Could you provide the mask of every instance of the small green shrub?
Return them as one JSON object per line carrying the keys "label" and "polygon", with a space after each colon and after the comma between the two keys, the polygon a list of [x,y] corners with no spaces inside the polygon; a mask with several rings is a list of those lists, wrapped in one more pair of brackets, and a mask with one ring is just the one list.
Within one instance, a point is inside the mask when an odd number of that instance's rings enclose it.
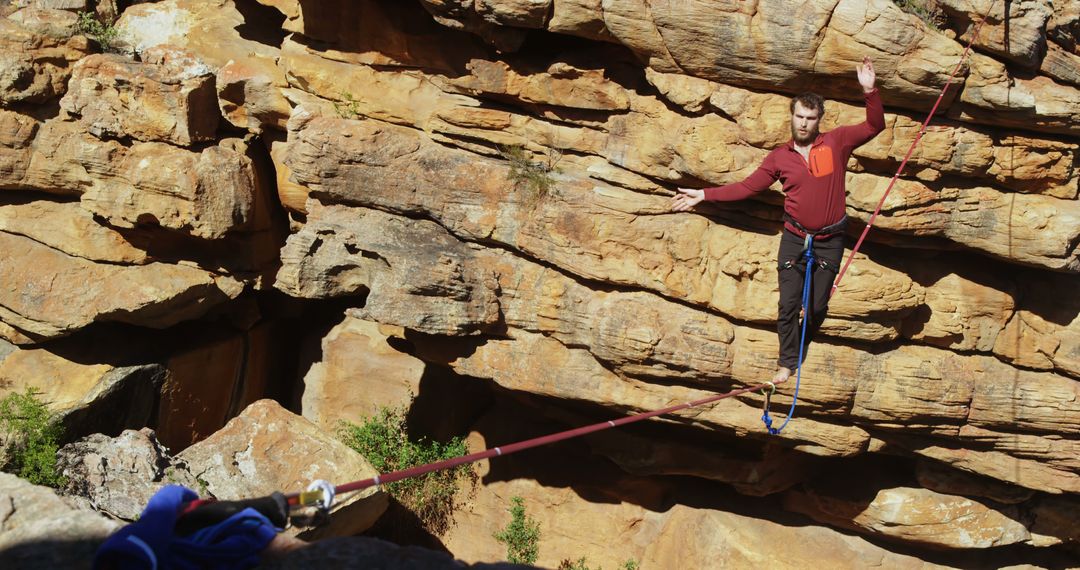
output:
{"label": "small green shrub", "polygon": [[353,97],[351,93],[347,92],[342,92],[341,94],[343,101],[338,101],[334,102],[334,107],[341,118],[348,119],[356,119],[361,116],[360,109],[360,102]]}
{"label": "small green shrub", "polygon": [[39,398],[40,393],[28,387],[24,393],[11,393],[0,401],[0,431],[3,435],[4,448],[0,454],[0,463],[3,471],[15,474],[35,484],[60,488],[67,480],[57,472],[56,455],[63,429]]}
{"label": "small green shrub", "polygon": [[540,535],[539,524],[533,518],[526,515],[523,497],[515,496],[511,498],[512,505],[509,510],[512,518],[509,524],[501,531],[493,535],[495,539],[507,546],[507,561],[514,564],[533,564],[537,560]]}
{"label": "small green shrub", "polygon": [[[425,440],[413,441],[409,438],[405,409],[384,408],[375,416],[358,425],[350,422],[340,422],[337,436],[347,445],[365,457],[380,474],[386,473],[468,454],[468,447],[462,438],[453,438],[446,443]],[[396,500],[416,515],[425,529],[439,536],[448,529],[455,504],[455,496],[461,486],[475,484],[477,476],[469,464],[442,470],[424,475],[387,484],[385,489]]]}
{"label": "small green shrub", "polygon": [[[567,559],[562,560],[556,570],[593,570],[587,563],[585,556],[575,561]],[[638,562],[632,559],[629,559],[621,565],[623,570],[639,570],[639,566]],[[598,566],[595,570],[602,570],[602,567]]]}
{"label": "small green shrub", "polygon": [[[582,557],[576,561],[572,561],[568,559],[562,560],[556,570],[593,570],[586,564],[586,558]],[[599,566],[596,570],[602,570]]]}
{"label": "small green shrub", "polygon": [[103,52],[114,52],[118,51],[116,43],[119,38],[119,31],[114,25],[101,22],[93,12],[79,12],[78,17],[77,28],[78,32],[96,41]]}
{"label": "small green shrub", "polygon": [[522,145],[514,145],[506,147],[500,147],[500,154],[511,164],[507,179],[517,187],[524,187],[530,194],[530,201],[534,204],[551,194],[554,184],[552,174],[559,172],[557,165],[562,155],[557,151],[549,151],[546,162],[532,161]]}
{"label": "small green shrub", "polygon": [[940,0],[894,0],[894,2],[902,11],[916,16],[934,30],[941,31],[947,20],[945,14],[938,4]]}

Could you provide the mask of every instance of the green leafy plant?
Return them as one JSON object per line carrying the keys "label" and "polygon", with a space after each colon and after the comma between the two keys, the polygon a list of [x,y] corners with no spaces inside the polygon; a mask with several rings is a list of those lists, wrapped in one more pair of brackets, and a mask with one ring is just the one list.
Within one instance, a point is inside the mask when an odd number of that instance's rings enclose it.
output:
{"label": "green leafy plant", "polygon": [[938,0],[894,0],[894,3],[904,12],[914,15],[920,19],[931,28],[937,31],[941,31],[946,22],[946,18],[945,14],[938,4]]}
{"label": "green leafy plant", "polygon": [[84,11],[78,13],[78,17],[77,28],[78,32],[96,41],[100,47],[104,52],[117,52],[118,50],[116,43],[119,38],[119,31],[113,24],[101,22],[93,12]]}
{"label": "green leafy plant", "polygon": [[[405,409],[382,408],[376,416],[367,419],[360,424],[340,422],[337,436],[348,446],[364,456],[380,474],[468,454],[468,448],[463,439],[456,437],[445,443],[421,439],[415,442],[409,437]],[[464,485],[474,485],[477,477],[471,466],[464,465],[442,470],[424,475],[387,484],[385,489],[396,500],[416,515],[425,529],[437,535],[444,533],[449,527],[458,490]]]}
{"label": "green leafy plant", "polygon": [[[593,570],[587,563],[585,556],[575,561],[567,559],[562,560],[556,570]],[[639,570],[639,566],[638,562],[632,559],[629,559],[621,565],[623,570]],[[602,567],[598,566],[595,570],[602,570]]]}
{"label": "green leafy plant", "polygon": [[522,145],[513,145],[505,147],[500,147],[500,154],[510,163],[510,169],[506,178],[517,187],[524,187],[530,194],[531,202],[535,203],[551,194],[554,187],[553,174],[560,172],[556,166],[561,159],[561,153],[556,150],[548,151],[546,161],[533,161]]}
{"label": "green leafy plant", "polygon": [[0,431],[4,445],[0,455],[0,462],[4,471],[15,474],[35,484],[56,487],[64,486],[66,479],[57,470],[56,453],[59,447],[58,442],[62,435],[62,427],[39,398],[40,392],[28,387],[24,393],[11,393],[0,401]]}
{"label": "green leafy plant", "polygon": [[523,497],[515,496],[510,499],[512,504],[509,510],[511,514],[511,520],[505,528],[493,535],[496,540],[507,545],[507,561],[514,564],[534,564],[538,557],[540,533],[539,523],[526,514]]}
{"label": "green leafy plant", "polygon": [[[572,561],[568,559],[562,560],[556,570],[593,570],[586,564],[586,558],[582,557],[576,561]],[[602,568],[598,568],[595,570],[602,570]]]}
{"label": "green leafy plant", "polygon": [[343,100],[334,102],[334,106],[340,117],[347,119],[356,119],[361,116],[360,107],[360,102],[354,98],[352,94],[348,92],[342,92],[341,96]]}

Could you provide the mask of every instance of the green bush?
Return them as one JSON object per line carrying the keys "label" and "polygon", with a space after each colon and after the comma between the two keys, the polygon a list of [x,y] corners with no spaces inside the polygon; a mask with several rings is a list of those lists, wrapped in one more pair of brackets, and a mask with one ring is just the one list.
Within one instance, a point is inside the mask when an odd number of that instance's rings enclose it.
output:
{"label": "green bush", "polygon": [[0,458],[3,471],[15,474],[35,484],[58,487],[66,483],[66,479],[57,472],[56,453],[59,447],[58,442],[62,435],[62,428],[38,397],[40,393],[30,387],[23,393],[11,393],[0,401],[0,431],[4,445]]}
{"label": "green bush", "polygon": [[77,28],[78,32],[96,41],[103,52],[113,52],[117,51],[116,41],[119,39],[119,31],[115,26],[101,22],[93,12],[79,12],[78,17]]}
{"label": "green bush", "polygon": [[938,6],[939,0],[894,0],[894,2],[902,11],[916,16],[934,30],[941,31],[947,20],[943,10]]}
{"label": "green bush", "polygon": [[512,518],[509,524],[501,531],[494,534],[494,538],[507,546],[507,561],[514,564],[533,564],[537,561],[540,533],[539,524],[533,518],[526,516],[523,497],[518,496],[511,497],[512,506],[509,510]]}
{"label": "green bush", "polygon": [[[556,570],[593,570],[586,564],[586,558],[582,557],[576,561],[572,561],[568,559],[562,560]],[[601,568],[597,568],[597,570],[602,570]]]}
{"label": "green bush", "polygon": [[[397,409],[384,408],[375,416],[358,425],[350,422],[340,422],[337,436],[347,445],[365,457],[380,474],[396,471],[467,454],[468,447],[462,438],[454,438],[446,443],[425,440],[413,441],[408,436],[405,408]],[[475,484],[476,476],[470,464],[437,471],[425,475],[387,484],[385,488],[392,497],[416,515],[425,529],[437,535],[444,533],[449,527],[455,503],[455,495],[463,484]]]}
{"label": "green bush", "polygon": [[361,112],[360,101],[354,98],[352,94],[348,92],[341,92],[342,101],[335,101],[334,104],[335,109],[341,118],[348,119],[357,119],[361,117]]}
{"label": "green bush", "polygon": [[500,147],[500,153],[510,164],[510,169],[506,178],[517,187],[524,187],[530,194],[528,201],[534,204],[540,200],[551,194],[554,184],[552,174],[560,172],[556,166],[562,156],[556,151],[550,151],[545,162],[532,161],[522,145],[514,145],[506,147]]}
{"label": "green bush", "polygon": [[[562,560],[556,570],[593,570],[588,565],[584,556],[576,561],[572,561],[568,559]],[[632,559],[629,559],[623,563],[622,570],[639,570],[639,566],[638,562]],[[594,570],[602,570],[602,567],[598,567]]]}

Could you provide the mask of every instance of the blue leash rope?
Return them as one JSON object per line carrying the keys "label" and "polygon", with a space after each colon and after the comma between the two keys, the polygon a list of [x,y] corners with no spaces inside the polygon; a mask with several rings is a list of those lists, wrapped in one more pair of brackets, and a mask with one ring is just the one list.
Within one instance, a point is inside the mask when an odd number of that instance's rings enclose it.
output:
{"label": "blue leash rope", "polygon": [[772,428],[773,419],[769,414],[769,406],[771,402],[771,396],[775,391],[775,385],[771,391],[765,394],[766,398],[763,410],[762,420],[770,434],[777,435],[787,426],[791,419],[795,410],[801,378],[801,374],[805,343],[806,325],[810,315],[809,298],[810,286],[814,260],[813,251],[813,237],[808,234],[804,251],[806,256],[806,261],[802,300],[803,314],[801,328],[796,383],[792,402],[786,418],[779,428]]}

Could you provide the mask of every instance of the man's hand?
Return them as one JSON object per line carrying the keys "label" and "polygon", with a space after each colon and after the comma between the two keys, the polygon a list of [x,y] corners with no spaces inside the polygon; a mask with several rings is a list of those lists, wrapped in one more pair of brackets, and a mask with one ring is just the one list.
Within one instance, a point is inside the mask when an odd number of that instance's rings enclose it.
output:
{"label": "man's hand", "polygon": [[677,212],[690,210],[704,199],[704,191],[699,189],[677,188],[678,193],[671,199],[671,209]]}
{"label": "man's hand", "polygon": [[868,56],[864,56],[862,64],[857,66],[856,69],[859,82],[863,89],[864,93],[870,93],[875,87],[876,75],[871,61]]}

